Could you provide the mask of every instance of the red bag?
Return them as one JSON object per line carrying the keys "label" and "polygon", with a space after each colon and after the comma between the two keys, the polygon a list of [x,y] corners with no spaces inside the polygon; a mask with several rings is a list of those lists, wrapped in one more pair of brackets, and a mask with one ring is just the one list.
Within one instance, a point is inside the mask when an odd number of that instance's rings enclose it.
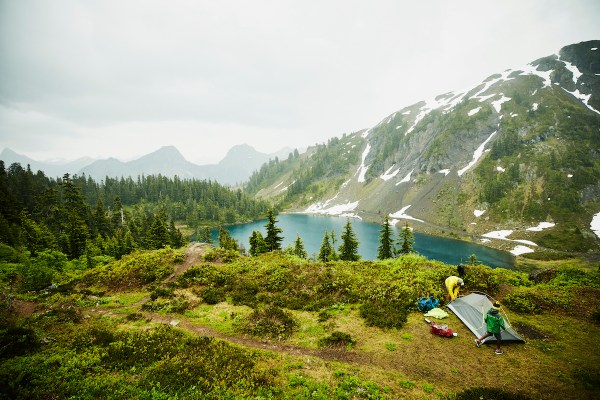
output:
{"label": "red bag", "polygon": [[456,336],[452,330],[447,327],[447,325],[445,325],[431,324],[431,333],[439,336],[446,337],[451,337]]}

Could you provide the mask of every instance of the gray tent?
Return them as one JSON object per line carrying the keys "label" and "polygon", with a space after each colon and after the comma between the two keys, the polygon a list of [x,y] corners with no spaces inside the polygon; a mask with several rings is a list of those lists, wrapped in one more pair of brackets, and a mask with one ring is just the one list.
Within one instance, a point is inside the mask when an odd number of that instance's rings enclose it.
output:
{"label": "gray tent", "polygon": [[[449,309],[453,311],[456,315],[478,338],[486,333],[486,326],[484,320],[484,316],[492,306],[492,303],[485,294],[479,293],[473,293],[458,298],[447,305]],[[524,341],[509,325],[505,315],[504,318],[507,329],[502,331],[502,342],[511,342],[524,343]],[[485,339],[483,343],[492,343],[497,340],[492,336]]]}

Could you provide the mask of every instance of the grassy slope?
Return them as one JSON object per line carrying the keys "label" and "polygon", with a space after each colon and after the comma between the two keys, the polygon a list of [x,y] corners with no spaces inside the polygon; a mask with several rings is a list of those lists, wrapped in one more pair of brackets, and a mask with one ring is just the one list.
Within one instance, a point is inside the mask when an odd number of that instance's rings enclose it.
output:
{"label": "grassy slope", "polygon": [[[574,286],[571,292],[580,291],[584,296],[569,298],[569,306],[543,298],[543,313],[521,314],[509,310],[510,322],[527,338],[527,344],[506,344],[504,356],[495,356],[492,347],[475,348],[474,337],[453,314],[443,321],[459,334],[457,338],[447,339],[432,335],[421,314],[413,310],[402,328],[384,329],[367,326],[359,314],[360,298],[353,302],[339,302],[310,311],[298,309],[289,311],[299,324],[289,338],[283,340],[259,338],[237,333],[235,325],[253,310],[245,304],[232,305],[235,285],[263,283],[254,297],[287,293],[291,297],[310,292],[311,284],[319,284],[328,267],[271,255],[258,259],[239,259],[231,263],[205,262],[182,276],[195,277],[193,282],[180,278],[171,297],[149,299],[149,286],[136,278],[133,259],[89,273],[67,293],[36,296],[33,301],[16,303],[24,316],[32,312],[28,318],[17,323],[36,332],[38,339],[52,337],[57,341],[36,348],[28,357],[44,354],[44,360],[76,346],[78,337],[92,337],[88,349],[94,349],[93,368],[84,367],[80,376],[56,360],[57,394],[72,379],[83,380],[82,387],[90,393],[94,387],[105,385],[108,394],[130,386],[128,398],[162,398],[157,393],[193,397],[198,394],[185,383],[199,375],[187,375],[177,367],[177,357],[130,365],[115,363],[109,356],[116,346],[109,341],[127,344],[132,341],[113,337],[102,344],[100,332],[151,332],[156,324],[173,323],[193,337],[210,336],[234,345],[220,350],[222,354],[235,354],[224,362],[228,366],[244,354],[236,351],[250,351],[256,363],[247,373],[251,388],[227,381],[228,377],[214,378],[239,396],[260,397],[261,390],[265,398],[449,398],[469,387],[499,388],[508,392],[525,394],[531,398],[581,399],[594,397],[599,374],[600,355],[596,350],[600,327],[589,320],[590,311],[600,309],[597,289]],[[400,282],[398,290],[419,286],[429,287],[439,298],[444,291],[440,281],[453,267],[412,258],[388,263],[330,264],[337,275],[330,280],[338,285],[347,284],[347,291],[374,297],[378,287],[391,287],[389,282]],[[490,283],[495,297],[502,299],[515,288],[512,284],[523,281],[507,272],[476,268],[467,277],[467,289]],[[161,280],[173,280],[168,271],[184,274],[180,257],[167,252],[160,261],[153,255],[146,256],[140,266],[152,261],[160,273],[150,289],[154,290]],[[357,344],[344,348],[319,348],[318,341],[335,331],[349,333]],[[202,301],[204,290],[220,285],[230,289],[224,301],[209,305]],[[148,384],[159,370],[163,382],[172,374],[185,380],[177,390]],[[200,361],[187,354],[185,345],[177,345],[177,352],[191,371],[211,377],[210,371],[192,369]],[[5,371],[18,371],[26,356],[0,360]],[[117,272],[138,284],[128,288],[116,277]],[[552,286],[539,286],[551,296],[562,291]],[[86,351],[77,349],[80,358],[74,357],[70,364],[77,366]],[[287,273],[304,276],[296,283]],[[227,286],[228,273],[233,278],[233,286]],[[319,311],[327,310],[327,318],[320,318]],[[330,300],[344,299],[337,292]],[[144,272],[141,277],[155,276]],[[522,290],[537,290],[534,286]]]}

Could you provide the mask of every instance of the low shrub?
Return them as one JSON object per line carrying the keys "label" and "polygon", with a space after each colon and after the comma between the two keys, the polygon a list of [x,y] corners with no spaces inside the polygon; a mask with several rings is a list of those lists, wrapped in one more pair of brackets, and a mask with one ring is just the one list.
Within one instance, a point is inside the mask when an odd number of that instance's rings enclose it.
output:
{"label": "low shrub", "polygon": [[256,307],[258,303],[257,295],[259,292],[259,285],[251,283],[247,283],[243,281],[239,281],[235,286],[233,290],[232,297],[232,301],[234,305],[245,305],[251,307]]}
{"label": "low shrub", "polygon": [[147,302],[142,305],[142,309],[146,311],[159,312],[167,312],[182,313],[191,307],[189,300],[183,297],[177,296],[169,299],[159,298],[155,300],[151,300]]}
{"label": "low shrub", "polygon": [[84,274],[82,278],[82,282],[91,285],[100,283],[112,288],[131,287],[138,287],[160,281],[172,274],[174,270],[174,263],[179,259],[181,252],[168,248],[150,251],[135,252],[126,256],[119,260],[104,266],[97,267]]}
{"label": "low shrub", "polygon": [[174,292],[172,288],[162,288],[160,287],[153,290],[150,296],[153,301],[158,299],[159,298],[173,298],[174,294]]}
{"label": "low shrub", "polygon": [[377,301],[367,300],[360,305],[360,315],[365,321],[368,326],[375,326],[381,328],[402,328],[407,321],[408,309],[405,304],[399,301]]}
{"label": "low shrub", "polygon": [[180,393],[182,389],[195,389],[196,393],[207,394],[219,389],[243,391],[244,387],[270,386],[269,377],[256,371],[252,353],[248,351],[208,337],[199,337],[190,341],[181,352],[170,357],[165,357],[157,363],[146,370],[141,377],[140,385],[149,389],[160,387],[173,394]]}
{"label": "low shrub", "polygon": [[541,307],[536,303],[536,298],[531,291],[516,291],[506,296],[503,301],[503,305],[514,311],[522,313],[531,314],[538,313],[542,311]]}
{"label": "low shrub", "polygon": [[0,359],[13,357],[24,354],[38,347],[38,341],[34,330],[24,326],[5,326],[0,328]]}
{"label": "low shrub", "polygon": [[164,358],[172,357],[179,353],[186,343],[185,336],[183,332],[168,325],[161,325],[148,331],[129,331],[116,334],[113,341],[109,343],[102,361],[119,368],[129,368],[135,366],[148,366]]}
{"label": "low shrub", "polygon": [[234,261],[240,257],[239,252],[222,248],[217,246],[216,248],[212,248],[206,252],[206,253],[203,257],[204,261],[215,262],[219,262],[230,263]]}
{"label": "low shrub", "polygon": [[237,331],[259,337],[283,339],[287,338],[291,335],[298,325],[291,314],[276,306],[266,306],[266,307],[255,310],[248,316],[239,320],[234,323],[234,327]]}
{"label": "low shrub", "polygon": [[207,304],[212,305],[216,304],[220,302],[225,301],[226,297],[225,289],[221,288],[209,286],[203,289],[201,296],[202,300]]}
{"label": "low shrub", "polygon": [[357,342],[348,334],[343,332],[337,331],[333,331],[329,336],[319,339],[318,343],[319,347],[345,347],[352,346]]}

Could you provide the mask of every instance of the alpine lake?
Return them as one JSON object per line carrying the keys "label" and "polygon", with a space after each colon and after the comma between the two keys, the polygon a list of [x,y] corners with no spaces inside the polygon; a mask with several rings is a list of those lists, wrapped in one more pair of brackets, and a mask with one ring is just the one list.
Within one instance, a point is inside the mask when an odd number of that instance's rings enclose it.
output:
{"label": "alpine lake", "polygon": [[[467,263],[473,253],[479,262],[494,268],[505,268],[512,269],[515,264],[515,257],[509,253],[474,243],[416,232],[413,232],[414,240],[413,250],[429,259],[441,261],[448,264],[455,265]],[[336,240],[335,245],[336,251],[341,243],[341,236],[347,221],[346,217],[327,216],[306,214],[277,214],[276,219],[276,226],[282,229],[282,248],[294,244],[298,234],[301,238],[306,251],[310,257],[316,258],[321,246],[325,232],[334,232]],[[359,243],[358,252],[363,260],[376,260],[380,234],[383,225],[361,220],[357,218],[350,218],[352,229]],[[247,249],[250,248],[249,240],[253,231],[260,231],[265,237],[267,220],[263,219],[244,224],[230,225],[225,227],[235,239]],[[393,227],[394,239],[398,239],[398,234],[404,223],[400,223],[397,227]],[[218,230],[212,230],[213,242],[217,242]]]}

